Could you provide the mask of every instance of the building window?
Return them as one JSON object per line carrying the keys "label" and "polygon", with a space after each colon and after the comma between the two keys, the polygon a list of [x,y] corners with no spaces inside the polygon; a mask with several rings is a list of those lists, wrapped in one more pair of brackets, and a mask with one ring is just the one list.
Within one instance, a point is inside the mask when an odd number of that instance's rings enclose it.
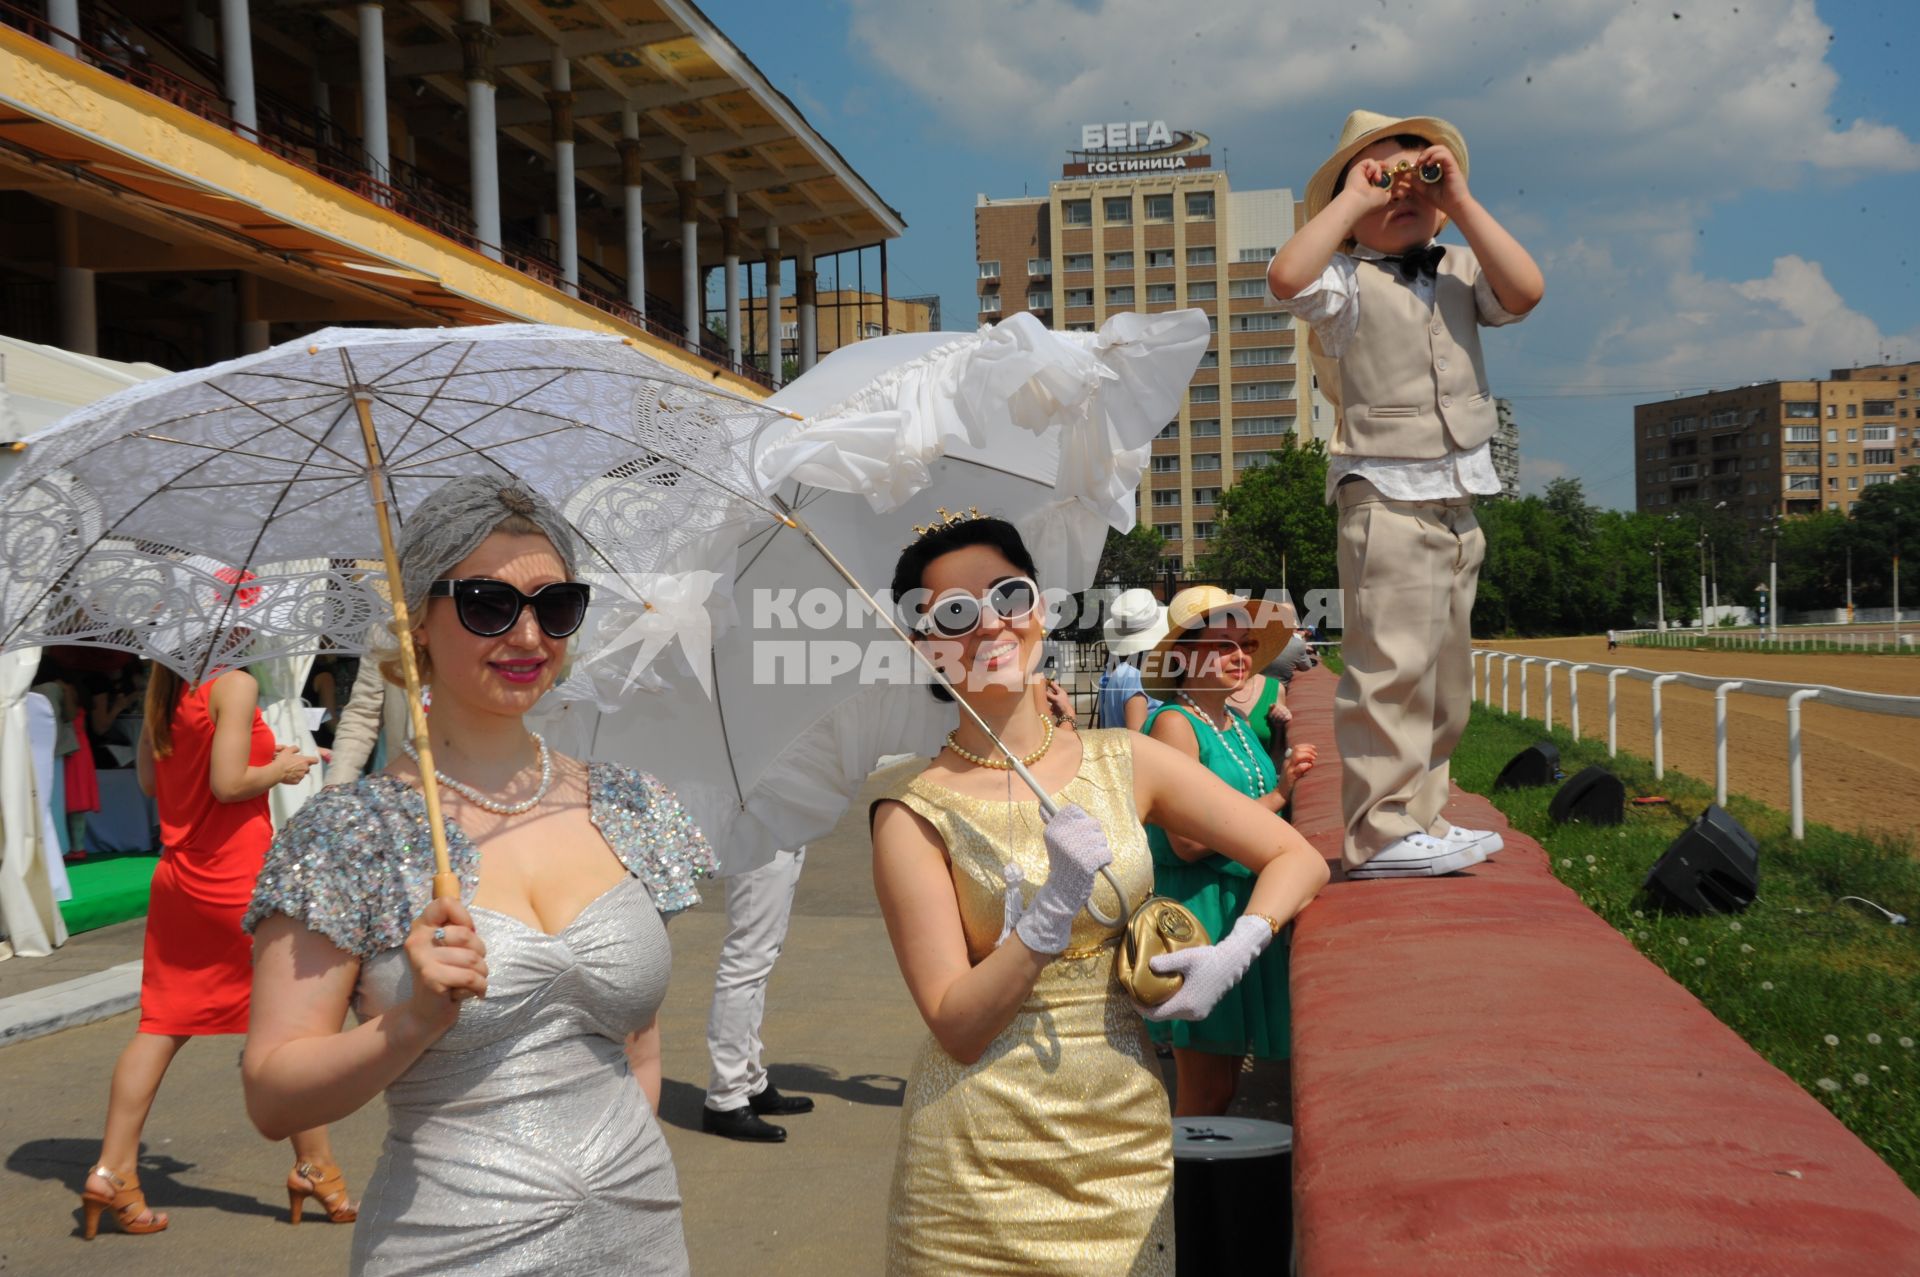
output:
{"label": "building window", "polygon": [[1217,504],[1221,489],[1217,487],[1200,487],[1194,489],[1192,494],[1194,505],[1210,505]]}
{"label": "building window", "polygon": [[1789,426],[1784,429],[1784,441],[1789,444],[1796,443],[1817,443],[1819,439],[1819,427]]}
{"label": "building window", "polygon": [[1185,205],[1186,215],[1189,220],[1212,220],[1214,216],[1214,194],[1210,192],[1187,192]]}
{"label": "building window", "polygon": [[1181,494],[1176,490],[1165,490],[1155,489],[1152,494],[1152,505],[1157,508],[1174,507],[1179,507],[1181,503]]}
{"label": "building window", "polygon": [[1864,402],[1862,409],[1863,415],[1868,417],[1885,416],[1890,417],[1894,415],[1895,406],[1893,400],[1870,400]]}
{"label": "building window", "polygon": [[979,313],[998,313],[1001,309],[1001,299],[999,293],[982,294],[979,299],[978,308]]}
{"label": "building window", "polygon": [[1220,453],[1197,453],[1192,455],[1190,468],[1195,471],[1217,471],[1220,467]]}
{"label": "building window", "polygon": [[1239,252],[1236,260],[1241,263],[1267,263],[1277,254],[1277,247],[1263,246],[1262,247],[1242,248]]}
{"label": "building window", "polygon": [[1216,419],[1197,419],[1192,421],[1190,433],[1193,438],[1218,438],[1221,434],[1220,422]]}
{"label": "building window", "polygon": [[1855,403],[1849,403],[1845,405],[1846,409],[1846,417],[1850,419],[1858,418],[1858,405]]}
{"label": "building window", "polygon": [[1691,480],[1697,477],[1698,469],[1694,463],[1676,464],[1671,469],[1671,480],[1676,481]]}
{"label": "building window", "polygon": [[1818,402],[1806,401],[1790,401],[1783,404],[1783,416],[1788,419],[1806,419],[1815,418],[1818,414]]}
{"label": "building window", "polygon": [[1210,539],[1214,534],[1214,522],[1195,522],[1194,527],[1194,539],[1199,540]]}
{"label": "building window", "polygon": [[1283,313],[1264,312],[1233,315],[1231,319],[1231,330],[1237,332],[1276,331],[1290,327],[1290,317]]}
{"label": "building window", "polygon": [[1772,436],[1771,432],[1762,432],[1760,438],[1760,446],[1764,448],[1772,446]]}
{"label": "building window", "polygon": [[1249,468],[1270,464],[1272,460],[1272,454],[1268,452],[1257,452],[1253,453],[1239,453],[1234,456],[1234,471],[1239,472]]}
{"label": "building window", "polygon": [[1173,199],[1171,193],[1143,196],[1143,217],[1146,222],[1169,222],[1173,220]]}
{"label": "building window", "polygon": [[1188,284],[1187,295],[1189,302],[1217,300],[1218,294],[1217,283],[1213,281],[1195,281]]}
{"label": "building window", "polygon": [[1108,306],[1128,306],[1134,304],[1135,296],[1135,289],[1131,286],[1110,287],[1106,291],[1106,302]]}
{"label": "building window", "polygon": [[1863,442],[1891,442],[1894,437],[1894,427],[1890,425],[1882,426],[1867,426],[1863,428],[1862,433]]}
{"label": "building window", "polygon": [[1848,480],[1847,485],[1850,490],[1857,490],[1860,485],[1860,480],[1859,476],[1848,476]]}
{"label": "building window", "polygon": [[1034,310],[1051,309],[1052,305],[1052,294],[1050,290],[1030,290],[1027,295],[1027,307]]}
{"label": "building window", "polygon": [[1292,351],[1285,347],[1257,347],[1232,350],[1231,365],[1235,367],[1263,366],[1268,365],[1287,365],[1292,363]]}
{"label": "building window", "polygon": [[1156,439],[1163,440],[1178,440],[1180,428],[1178,420],[1169,423],[1157,434]]}
{"label": "building window", "polygon": [[1064,270],[1068,272],[1084,271],[1089,273],[1093,268],[1093,258],[1091,253],[1067,254],[1064,260]]}
{"label": "building window", "polygon": [[1826,485],[1829,490],[1837,490],[1839,482],[1838,476],[1827,476]]}
{"label": "building window", "polygon": [[1866,449],[1863,453],[1863,463],[1868,466],[1881,465],[1891,466],[1895,463],[1895,454],[1893,448],[1885,449]]}
{"label": "building window", "polygon": [[1181,538],[1181,525],[1177,523],[1156,523],[1154,526],[1157,533],[1166,540],[1170,542],[1178,542]]}
{"label": "building window", "polygon": [[[1217,350],[1209,350],[1204,352],[1198,365],[1201,369],[1210,369],[1219,367],[1219,354]],[[1154,299],[1151,287],[1149,301]]]}
{"label": "building window", "polygon": [[1819,462],[1817,450],[1787,450],[1783,456],[1783,464],[1787,466],[1817,466]]}
{"label": "building window", "polygon": [[[1810,475],[1788,475],[1785,479],[1785,491],[1818,491],[1818,476]],[[1675,478],[1683,477],[1676,470]]]}
{"label": "building window", "polygon": [[1838,409],[1838,405],[1831,403],[1825,404],[1825,416],[1830,419],[1836,417]]}
{"label": "building window", "polygon": [[1856,466],[1860,464],[1858,459],[1859,455],[1857,451],[1850,451],[1847,455],[1847,464],[1850,466]]}
{"label": "building window", "polygon": [[1189,387],[1188,398],[1190,403],[1218,403],[1220,399],[1220,389],[1218,385],[1196,385]]}
{"label": "building window", "polygon": [[1174,266],[1174,254],[1172,249],[1153,249],[1146,252],[1146,268],[1151,269],[1170,268]]}
{"label": "building window", "polygon": [[1000,263],[996,260],[989,260],[977,262],[979,277],[983,279],[996,278],[1000,276]]}
{"label": "building window", "polygon": [[1229,296],[1236,299],[1259,298],[1267,295],[1267,282],[1263,277],[1254,279],[1229,280]]}
{"label": "building window", "polygon": [[1108,197],[1103,202],[1103,216],[1106,223],[1113,224],[1131,223],[1132,205],[1131,197]]}
{"label": "building window", "polygon": [[1062,223],[1066,226],[1090,226],[1092,222],[1091,200],[1068,200],[1062,202]]}
{"label": "building window", "polygon": [[1068,289],[1065,293],[1065,304],[1069,307],[1091,307],[1093,303],[1093,290],[1089,288],[1082,289]]}
{"label": "building window", "polygon": [[1858,442],[1858,428],[1848,428],[1846,432],[1846,440],[1851,443]]}
{"label": "building window", "polygon": [[[1175,285],[1167,283],[1165,284],[1152,284],[1147,286],[1147,302],[1172,304],[1175,300]],[[1217,366],[1217,352],[1215,362],[1213,366]]]}
{"label": "building window", "polygon": [[1029,258],[1027,265],[1027,272],[1030,277],[1050,277],[1052,273],[1052,264],[1050,260],[1045,258]]}
{"label": "building window", "polygon": [[1863,485],[1869,487],[1893,483],[1897,476],[1891,473],[1878,473],[1865,476]]}
{"label": "building window", "polygon": [[1828,452],[1826,464],[1830,467],[1837,467],[1839,464],[1839,454],[1836,452]]}
{"label": "building window", "polygon": [[1070,332],[1085,333],[1089,333],[1094,331],[1094,325],[1089,322],[1071,322],[1066,325],[1066,331]]}
{"label": "building window", "polygon": [[1132,271],[1134,267],[1134,254],[1130,251],[1110,252],[1105,255],[1105,269],[1110,272],[1117,271]]}
{"label": "building window", "polygon": [[1151,473],[1177,473],[1180,468],[1180,458],[1176,455],[1165,455],[1151,457]]}
{"label": "building window", "polygon": [[1238,384],[1233,387],[1232,399],[1236,402],[1252,402],[1282,400],[1294,397],[1295,383],[1291,381],[1255,382]]}
{"label": "building window", "polygon": [[1188,248],[1187,253],[1187,263],[1189,267],[1211,266],[1216,264],[1217,259],[1215,246],[1197,246]]}
{"label": "building window", "polygon": [[1237,417],[1232,424],[1235,437],[1248,437],[1285,434],[1294,431],[1294,418],[1289,416],[1252,416],[1250,417]]}
{"label": "building window", "polygon": [[1210,334],[1217,334],[1219,330],[1219,320],[1217,315],[1213,314],[1207,314],[1207,319]]}

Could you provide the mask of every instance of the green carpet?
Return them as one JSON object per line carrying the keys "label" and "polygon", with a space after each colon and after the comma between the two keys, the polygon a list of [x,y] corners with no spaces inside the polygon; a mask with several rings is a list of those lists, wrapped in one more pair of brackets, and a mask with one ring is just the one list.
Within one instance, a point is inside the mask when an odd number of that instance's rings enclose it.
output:
{"label": "green carpet", "polygon": [[59,904],[69,933],[80,933],[145,915],[147,911],[150,880],[158,863],[158,854],[129,853],[112,855],[91,855],[86,860],[68,863],[66,867],[74,898]]}

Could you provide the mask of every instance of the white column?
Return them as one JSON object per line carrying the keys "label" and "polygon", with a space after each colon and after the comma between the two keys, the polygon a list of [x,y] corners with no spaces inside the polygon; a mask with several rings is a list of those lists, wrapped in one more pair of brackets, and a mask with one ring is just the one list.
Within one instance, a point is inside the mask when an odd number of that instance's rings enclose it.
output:
{"label": "white column", "polygon": [[226,96],[231,100],[233,118],[237,125],[256,132],[258,127],[251,48],[250,18],[248,0],[220,0],[220,46]]}
{"label": "white column", "polygon": [[556,187],[556,213],[558,254],[565,290],[576,297],[579,291],[578,236],[575,173],[575,146],[573,130],[570,66],[563,53],[556,48],[552,56],[550,104]]}
{"label": "white column", "polygon": [[741,319],[738,201],[736,192],[730,185],[725,192],[722,231],[725,259],[725,296],[728,355],[731,362],[737,366],[741,361],[743,346]]}
{"label": "white column", "polygon": [[638,136],[638,111],[626,108],[622,116],[622,137],[620,145],[624,192],[624,223],[626,243],[628,302],[644,317],[646,311],[645,244],[642,161]]}
{"label": "white column", "polygon": [[467,106],[472,202],[476,238],[480,241],[480,251],[497,261],[501,258],[497,134],[490,51],[495,37],[490,24],[490,0],[462,0],[462,20],[455,29],[462,46]]}
{"label": "white column", "polygon": [[782,301],[781,260],[778,226],[769,226],[765,231],[766,253],[766,298],[768,322],[769,373],[773,387],[777,389],[782,385],[783,345],[781,334]]}
{"label": "white column", "polygon": [[678,188],[682,242],[682,302],[686,345],[691,352],[699,353],[702,310],[699,287],[696,182],[696,162],[691,153],[681,155]]}
{"label": "white column", "polygon": [[362,128],[366,162],[370,175],[382,182],[391,182],[390,147],[387,111],[387,95],[384,53],[383,5],[377,2],[363,2],[358,5],[358,47],[361,88]]}
{"label": "white column", "polygon": [[56,259],[55,272],[59,343],[64,349],[91,356],[98,354],[95,272],[79,265],[80,236],[77,211],[55,205]]}
{"label": "white column", "polygon": [[813,251],[810,246],[803,245],[798,251],[796,262],[796,293],[799,346],[799,371],[804,373],[812,368],[818,359],[817,308],[817,273]]}
{"label": "white column", "polygon": [[67,36],[81,36],[81,19],[77,0],[47,0],[46,14],[49,25],[59,33],[50,35],[49,44],[61,53],[71,56],[75,54],[75,44]]}

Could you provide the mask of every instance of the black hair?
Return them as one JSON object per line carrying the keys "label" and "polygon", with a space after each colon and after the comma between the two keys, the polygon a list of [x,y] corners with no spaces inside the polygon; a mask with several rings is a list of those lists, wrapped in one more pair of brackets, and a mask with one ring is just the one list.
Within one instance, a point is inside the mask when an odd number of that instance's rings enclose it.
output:
{"label": "black hair", "polygon": [[[930,562],[951,552],[975,546],[987,546],[997,551],[1022,573],[1038,581],[1035,563],[1017,529],[1007,520],[988,516],[942,526],[920,537],[906,547],[897,561],[891,583],[891,594],[896,603],[924,589],[924,573]],[[952,697],[941,684],[933,683],[929,689],[937,701],[950,702]],[[911,627],[911,618],[902,617],[903,623]]]}
{"label": "black hair", "polygon": [[[1403,133],[1394,135],[1387,139],[1378,139],[1368,144],[1369,148],[1382,140],[1390,140],[1405,148],[1414,149],[1423,149],[1434,144],[1432,140],[1417,134]],[[1356,161],[1350,160],[1336,180],[1332,195],[1337,197],[1343,190],[1346,177]]]}

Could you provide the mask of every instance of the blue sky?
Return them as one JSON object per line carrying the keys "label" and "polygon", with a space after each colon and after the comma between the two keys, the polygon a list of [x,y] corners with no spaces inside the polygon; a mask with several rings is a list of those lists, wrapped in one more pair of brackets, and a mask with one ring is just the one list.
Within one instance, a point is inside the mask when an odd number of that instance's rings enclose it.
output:
{"label": "blue sky", "polygon": [[1213,0],[1184,6],[1149,0],[711,0],[706,10],[908,221],[908,234],[889,249],[894,291],[941,293],[948,328],[972,323],[974,194],[1043,193],[1083,121],[1157,118],[1209,133],[1237,188],[1303,186],[1352,108],[1444,115],[1462,128],[1471,150],[1473,192],[1541,259],[1550,286],[1544,307],[1524,324],[1487,336],[1494,391],[1516,400],[1527,486],[1572,473],[1601,504],[1631,505],[1630,405],[1676,392],[1778,377],[1823,376],[1830,367],[1920,355],[1920,7],[1909,0],[1659,0]]}

